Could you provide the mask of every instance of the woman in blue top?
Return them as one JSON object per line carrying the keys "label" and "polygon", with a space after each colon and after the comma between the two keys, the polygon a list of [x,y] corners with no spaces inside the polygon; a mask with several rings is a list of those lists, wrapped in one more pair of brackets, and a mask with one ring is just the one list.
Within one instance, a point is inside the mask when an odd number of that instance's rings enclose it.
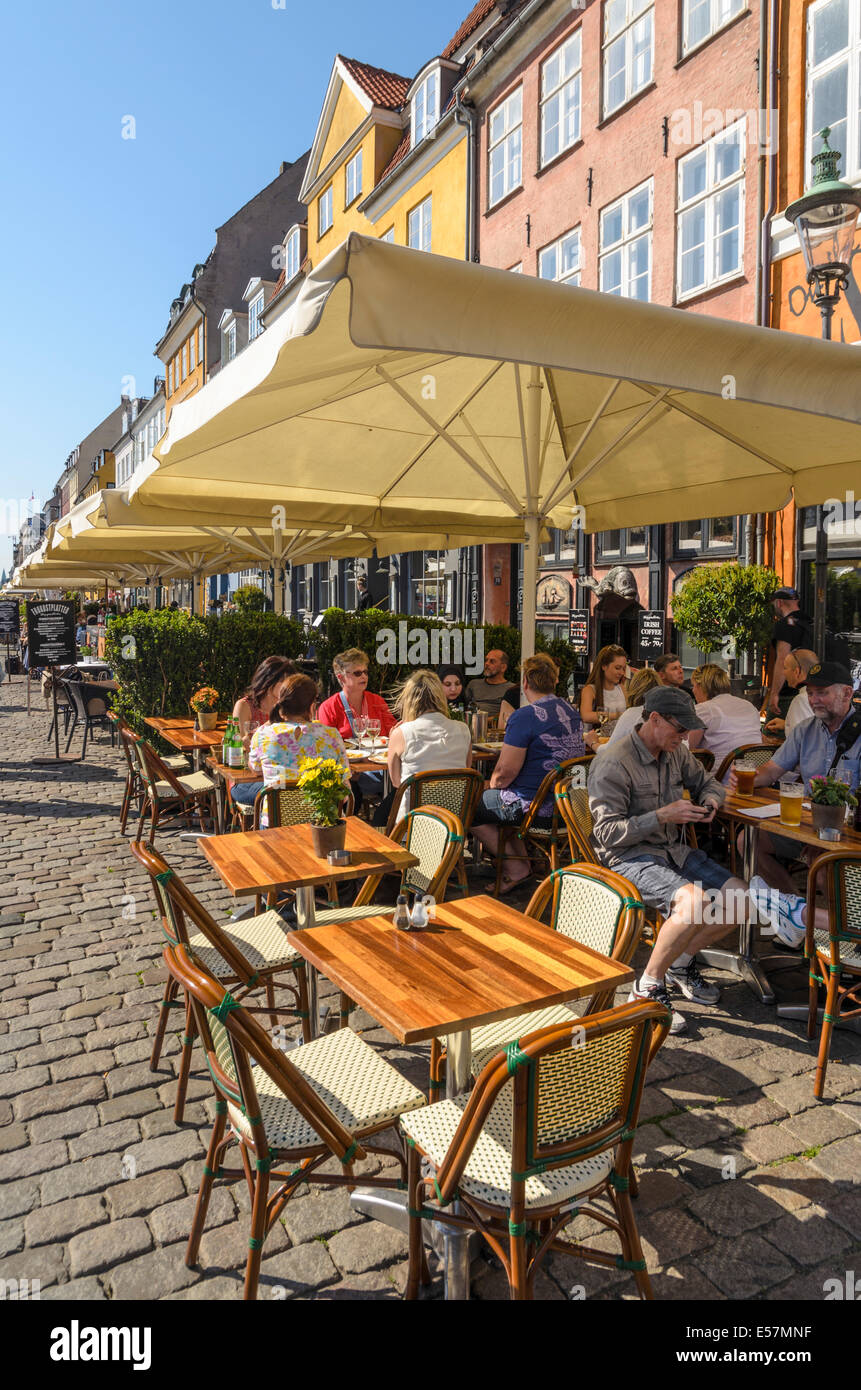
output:
{"label": "woman in blue top", "polygon": [[[498,823],[520,823],[545,776],[565,760],[581,756],[585,753],[580,714],[555,694],[559,672],[556,664],[547,654],[539,654],[522,661],[521,676],[524,703],[510,715],[506,725],[503,748],[473,823],[477,839],[495,856],[498,846]],[[513,853],[505,857],[500,893],[508,893],[530,873],[529,861],[524,855]],[[553,802],[551,795],[542,809],[541,816],[552,816]]]}

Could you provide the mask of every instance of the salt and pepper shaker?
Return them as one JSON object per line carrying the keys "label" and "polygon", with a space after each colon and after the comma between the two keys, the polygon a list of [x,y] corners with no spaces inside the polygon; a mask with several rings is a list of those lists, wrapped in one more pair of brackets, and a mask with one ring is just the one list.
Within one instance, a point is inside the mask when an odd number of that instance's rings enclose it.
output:
{"label": "salt and pepper shaker", "polygon": [[411,921],[406,896],[402,894],[398,896],[396,908],[393,917],[393,923],[398,930],[407,931],[411,930]]}

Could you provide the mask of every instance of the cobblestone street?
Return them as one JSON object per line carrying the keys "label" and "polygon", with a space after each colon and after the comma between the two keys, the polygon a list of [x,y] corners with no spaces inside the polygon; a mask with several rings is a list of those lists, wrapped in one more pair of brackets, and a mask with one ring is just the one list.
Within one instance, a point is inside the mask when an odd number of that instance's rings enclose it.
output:
{"label": "cobblestone street", "polygon": [[[29,717],[21,678],[1,687],[0,824],[4,870],[0,904],[0,1279],[40,1280],[42,1299],[240,1299],[248,1236],[248,1202],[245,1184],[215,1190],[197,1269],[187,1269],[183,1257],[212,1116],[212,1089],[197,1049],[183,1125],[172,1120],[178,1035],[172,1031],[156,1074],[148,1062],[163,979],[160,938],[149,886],[118,830],[125,763],[103,733],[88,746],[87,761],[58,768],[32,761],[48,755],[47,718],[36,686]],[[861,1249],[861,1037],[846,1029],[835,1033],[823,1103],[812,1098],[816,1049],[802,1023],[784,1021],[728,976],[717,976],[725,992],[713,1011],[683,1003],[691,1032],[667,1042],[648,1075],[635,1154],[641,1181],[636,1213],[657,1299],[822,1299],[824,1282],[858,1266]],[[406,1279],[406,1236],[352,1212],[346,1192],[317,1188],[290,1201],[264,1249],[260,1298],[399,1299]],[[541,1299],[636,1297],[632,1276],[553,1256],[535,1291]],[[217,917],[233,907],[193,841],[169,828],[158,835],[157,846]],[[357,1011],[351,1024],[422,1088],[427,1078],[427,1048],[401,1049],[368,1017]],[[501,1267],[481,1256],[473,1263],[473,1296],[484,1301],[508,1296]],[[570,1228],[577,1239],[601,1229],[583,1218]],[[443,1295],[438,1264],[432,1262],[435,1298]],[[594,1244],[616,1250],[609,1237],[597,1235]]]}

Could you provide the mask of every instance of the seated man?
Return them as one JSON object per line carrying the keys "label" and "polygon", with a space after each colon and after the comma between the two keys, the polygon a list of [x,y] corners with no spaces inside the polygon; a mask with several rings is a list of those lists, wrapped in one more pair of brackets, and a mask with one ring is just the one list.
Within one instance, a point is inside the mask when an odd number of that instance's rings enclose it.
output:
{"label": "seated man", "polygon": [[[837,663],[827,662],[810,667],[806,686],[812,717],[796,725],[766,764],[756,772],[754,787],[768,786],[797,771],[806,785],[812,776],[832,774],[848,782],[855,791],[861,782],[861,714],[852,704],[853,687],[849,671]],[[796,859],[799,855],[799,844],[790,837],[759,831],[757,846],[757,867],[760,873],[751,880],[751,888],[758,892],[769,886],[794,895],[795,886],[781,858]],[[798,946],[805,937],[800,905],[805,899],[797,897],[794,913],[786,923],[782,938]],[[727,787],[732,792],[736,785],[734,772]]]}
{"label": "seated man", "polygon": [[470,680],[466,688],[466,702],[474,704],[478,711],[487,713],[494,722],[499,720],[503,701],[507,702],[510,711],[518,707],[520,702],[518,687],[510,682],[505,674],[508,666],[508,657],[502,649],[493,649],[486,654],[483,676]]}
{"label": "seated man", "polygon": [[[633,731],[608,744],[592,765],[589,777],[589,801],[593,822],[593,836],[601,861],[634,883],[644,902],[666,916],[645,970],[633,987],[631,998],[655,998],[671,1010],[668,986],[677,986],[688,999],[713,1005],[719,998],[719,989],[703,979],[695,960],[696,951],[722,937],[747,907],[747,885],[685,840],[685,825],[709,824],[726,796],[723,786],[702,767],[683,741],[688,730],[704,728],[691,699],[680,690],[659,685],[646,693],[642,720]],[[686,1032],[685,1018],[672,1011],[671,1033]]]}

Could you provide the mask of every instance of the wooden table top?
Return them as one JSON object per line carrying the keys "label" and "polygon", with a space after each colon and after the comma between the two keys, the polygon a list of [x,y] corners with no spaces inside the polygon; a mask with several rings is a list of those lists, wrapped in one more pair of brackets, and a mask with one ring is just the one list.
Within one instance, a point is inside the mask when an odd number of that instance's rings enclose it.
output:
{"label": "wooden table top", "polygon": [[229,785],[263,781],[262,772],[246,768],[231,767],[223,764],[215,754],[205,758],[205,764],[212,772],[219,776]]}
{"label": "wooden table top", "polygon": [[313,852],[310,824],[305,824],[201,838],[197,843],[227,888],[237,897],[247,897],[282,889],[303,887],[362,878],[382,870],[399,870],[419,862],[414,855],[356,816],[347,817],[346,849],[352,852],[352,864],[332,867],[326,858],[318,858]]}
{"label": "wooden table top", "polygon": [[209,731],[199,731],[194,728],[194,720],[190,718],[174,718],[148,717],[144,721],[147,725],[155,730],[169,743],[180,751],[184,752],[206,747],[211,748],[222,742],[227,723],[227,716],[220,717],[216,729]]}
{"label": "wooden table top", "polygon": [[481,895],[437,906],[435,923],[421,931],[406,934],[393,927],[391,913],[357,921],[325,925],[291,933],[290,939],[303,956],[403,1043],[417,1042],[579,998],[625,984],[634,978],[634,972],[493,898]]}
{"label": "wooden table top", "polygon": [[745,810],[779,803],[779,790],[771,787],[757,788],[752,796],[728,795],[720,814],[775,834],[779,834],[815,848],[821,853],[832,852],[841,848],[855,852],[861,852],[861,834],[848,826],[844,826],[840,841],[825,841],[820,839],[812,821],[812,813],[808,808],[802,808],[802,825],[795,827],[784,824],[776,817],[764,818],[745,816]]}

